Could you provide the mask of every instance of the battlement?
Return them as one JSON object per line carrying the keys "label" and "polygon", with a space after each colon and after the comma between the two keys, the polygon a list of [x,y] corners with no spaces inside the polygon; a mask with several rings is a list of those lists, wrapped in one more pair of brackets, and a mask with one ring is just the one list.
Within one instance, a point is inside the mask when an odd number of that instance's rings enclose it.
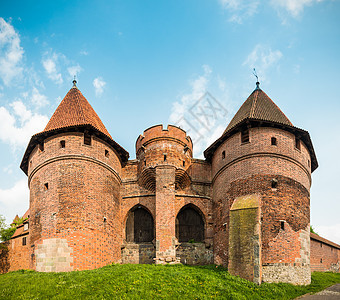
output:
{"label": "battlement", "polygon": [[160,124],[148,128],[148,129],[144,130],[143,135],[139,136],[136,142],[136,154],[141,147],[146,145],[154,141],[161,140],[172,140],[178,143],[182,144],[190,149],[192,154],[192,141],[190,137],[186,133],[183,129],[173,125],[168,125],[166,129],[164,129],[162,124]]}

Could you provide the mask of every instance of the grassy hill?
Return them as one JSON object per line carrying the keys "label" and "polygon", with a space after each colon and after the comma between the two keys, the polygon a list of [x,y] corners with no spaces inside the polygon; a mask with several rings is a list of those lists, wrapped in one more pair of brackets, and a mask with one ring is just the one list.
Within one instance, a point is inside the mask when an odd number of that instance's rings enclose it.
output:
{"label": "grassy hill", "polygon": [[148,265],[110,265],[97,270],[83,271],[77,271],[66,273],[40,273],[32,271],[23,270],[0,275],[0,299],[126,299],[293,299],[298,296],[306,293],[319,291],[326,287],[336,283],[340,283],[340,274],[326,273],[312,273],[312,284],[308,286],[296,286],[289,284],[264,284],[260,286],[229,274],[225,268],[214,266],[196,266],[174,265],[170,266]]}

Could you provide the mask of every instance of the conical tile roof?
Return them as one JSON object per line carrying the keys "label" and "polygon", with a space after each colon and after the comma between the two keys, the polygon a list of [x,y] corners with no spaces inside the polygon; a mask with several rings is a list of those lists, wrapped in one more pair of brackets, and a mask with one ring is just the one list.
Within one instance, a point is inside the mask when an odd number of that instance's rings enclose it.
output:
{"label": "conical tile roof", "polygon": [[219,138],[204,151],[204,155],[207,161],[211,161],[214,153],[223,142],[231,136],[238,132],[239,130],[251,127],[260,127],[258,126],[280,128],[290,132],[295,135],[303,141],[309,150],[311,157],[311,169],[312,173],[318,166],[318,163],[310,136],[308,132],[302,129],[295,127],[280,109],[259,87],[258,81],[256,88],[242,105],[233,118],[220,138]]}
{"label": "conical tile roof", "polygon": [[242,105],[229,124],[224,132],[227,132],[233,128],[246,119],[256,119],[256,120],[279,123],[285,125],[294,126],[290,121],[280,109],[268,96],[268,95],[259,88],[259,84],[257,84],[257,87]]}
{"label": "conical tile roof", "polygon": [[28,159],[35,146],[43,141],[47,138],[56,134],[68,132],[90,132],[106,142],[116,150],[123,164],[127,162],[129,157],[129,153],[117,143],[113,139],[92,107],[76,86],[76,81],[74,80],[74,84],[59,105],[45,128],[43,131],[32,136],[26,150],[20,166],[27,176],[28,172]]}
{"label": "conical tile roof", "polygon": [[111,138],[111,136],[98,116],[92,107],[76,86],[74,85],[66,95],[57,108],[44,130],[44,132],[73,126],[90,125],[92,126],[102,133]]}

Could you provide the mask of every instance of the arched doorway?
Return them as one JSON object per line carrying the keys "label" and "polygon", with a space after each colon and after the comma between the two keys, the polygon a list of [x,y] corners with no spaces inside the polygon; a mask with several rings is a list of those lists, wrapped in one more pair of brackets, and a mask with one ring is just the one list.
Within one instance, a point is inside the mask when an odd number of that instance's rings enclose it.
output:
{"label": "arched doorway", "polygon": [[152,242],[154,238],[154,221],[152,215],[146,209],[141,206],[137,206],[130,210],[126,223],[126,241],[129,243],[145,243]]}
{"label": "arched doorway", "polygon": [[204,223],[203,219],[201,215],[198,211],[199,210],[190,205],[187,205],[181,209],[176,218],[176,237],[179,242],[204,242]]}

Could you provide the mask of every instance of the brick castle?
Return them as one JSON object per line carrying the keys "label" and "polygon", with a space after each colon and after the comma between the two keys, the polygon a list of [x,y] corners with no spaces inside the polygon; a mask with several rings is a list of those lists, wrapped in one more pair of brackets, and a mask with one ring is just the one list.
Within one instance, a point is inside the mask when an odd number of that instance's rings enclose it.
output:
{"label": "brick castle", "polygon": [[77,87],[75,82],[52,116],[44,131],[32,136],[21,163],[21,169],[27,174],[30,191],[30,205],[23,224],[19,226],[0,262],[2,272],[22,268],[40,271],[64,271],[94,269],[113,263],[200,264],[221,264],[228,267],[229,272],[255,282],[289,282],[295,284],[309,284],[311,270],[339,270],[340,246],[310,233],[310,197],[311,173],[319,166],[308,132],[294,126],[270,98],[257,86],[235,115],[220,138],[204,151],[204,159],[193,159],[193,144],[186,132],[178,127],[157,125],[146,129],[136,140],[136,159],[130,161],[128,152],[115,142],[96,113]]}

